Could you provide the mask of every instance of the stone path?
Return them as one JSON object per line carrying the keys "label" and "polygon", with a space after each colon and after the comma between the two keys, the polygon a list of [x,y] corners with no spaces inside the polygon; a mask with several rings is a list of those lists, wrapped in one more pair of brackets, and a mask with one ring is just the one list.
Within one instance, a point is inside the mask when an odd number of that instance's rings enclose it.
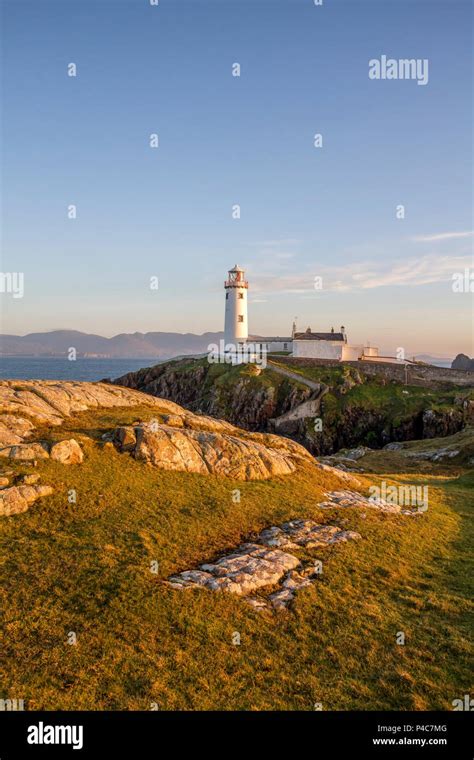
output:
{"label": "stone path", "polygon": [[278,373],[307,386],[308,387],[318,392],[321,390],[322,384],[311,380],[302,375],[283,368],[277,365],[273,362],[270,359],[267,364],[268,368]]}
{"label": "stone path", "polygon": [[278,433],[281,428],[283,431],[286,424],[310,417],[315,417],[319,414],[321,401],[325,394],[329,391],[329,387],[323,383],[319,383],[312,381],[305,377],[289,370],[279,367],[269,360],[268,365],[269,369],[297,382],[302,383],[314,391],[311,397],[297,406],[276,418],[272,418],[268,420],[270,429]]}

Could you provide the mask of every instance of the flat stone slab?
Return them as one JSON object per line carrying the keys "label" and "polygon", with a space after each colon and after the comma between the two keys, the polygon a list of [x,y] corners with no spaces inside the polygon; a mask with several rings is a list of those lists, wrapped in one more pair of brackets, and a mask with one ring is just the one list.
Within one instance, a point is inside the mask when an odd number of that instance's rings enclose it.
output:
{"label": "flat stone slab", "polygon": [[[319,548],[361,537],[355,531],[345,531],[335,526],[321,525],[312,520],[297,519],[278,526],[273,526],[262,531],[254,542],[241,544],[235,551],[222,557],[215,562],[202,564],[196,569],[184,571],[168,578],[168,585],[179,590],[200,587],[215,591],[226,591],[244,597],[251,606],[259,610],[271,607],[280,609],[288,606],[297,591],[313,582],[319,574],[314,567],[304,568],[301,561],[287,550]],[[274,586],[281,582],[281,588],[265,600],[249,596],[256,591],[269,586]]]}
{"label": "flat stone slab", "polygon": [[329,500],[319,503],[318,506],[322,508],[371,508],[387,513],[408,515],[413,516],[421,513],[414,510],[402,509],[400,505],[392,503],[380,498],[367,497],[351,491],[336,491],[327,493]]}
{"label": "flat stone slab", "polygon": [[359,534],[349,531],[345,531],[335,526],[327,525],[321,525],[311,520],[298,519],[283,524],[279,527],[276,526],[263,530],[259,536],[259,541],[268,546],[276,546],[281,548],[292,549],[300,547],[309,548],[318,548],[343,541],[353,538],[360,538]]}
{"label": "flat stone slab", "polygon": [[425,451],[414,449],[412,450],[409,448],[411,443],[409,440],[405,442],[393,442],[383,446],[384,450],[394,451],[398,451],[404,456],[411,458],[436,462],[446,459],[450,459],[455,457],[461,453],[461,449],[457,449],[451,445],[438,449],[430,449]]}
{"label": "flat stone slab", "polygon": [[178,587],[201,586],[217,591],[227,591],[240,595],[247,595],[264,586],[272,585],[278,582],[286,572],[300,565],[299,559],[278,549],[267,548],[257,544],[242,544],[235,553],[226,555],[214,563],[207,563],[202,565],[196,570],[185,571],[176,576],[172,576],[168,581],[172,584],[178,584]]}

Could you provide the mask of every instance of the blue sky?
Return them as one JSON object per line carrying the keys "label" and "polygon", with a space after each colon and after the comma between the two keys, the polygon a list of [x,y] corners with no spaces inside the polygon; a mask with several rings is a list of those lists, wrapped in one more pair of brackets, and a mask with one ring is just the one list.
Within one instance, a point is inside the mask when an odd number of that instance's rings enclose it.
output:
{"label": "blue sky", "polygon": [[[472,294],[452,292],[452,274],[472,265],[472,154],[471,7],[469,2],[433,0],[324,1],[320,8],[310,0],[162,0],[154,7],[146,0],[3,0],[3,271],[25,272],[25,295],[21,300],[2,294],[3,332],[21,334],[32,331],[68,328],[103,334],[153,330],[201,332],[223,328],[223,279],[235,262],[246,268],[250,286],[250,330],[262,334],[287,334],[295,315],[300,326],[324,330],[344,324],[352,342],[369,340],[387,350],[402,346],[409,352],[472,353]],[[412,80],[369,80],[368,61],[381,56],[429,59],[429,83],[422,87]],[[77,220],[67,219],[68,204],[77,205]],[[151,133],[159,134],[159,149],[148,147]],[[323,148],[314,148],[313,134],[323,134]],[[314,276],[323,276],[323,290],[314,291]],[[232,63],[241,63],[241,77],[232,77]],[[241,206],[241,219],[232,219],[232,204]],[[396,219],[396,205],[405,205],[405,219]],[[149,289],[151,276],[159,277],[159,291]],[[77,77],[67,77],[67,65],[77,65]]]}

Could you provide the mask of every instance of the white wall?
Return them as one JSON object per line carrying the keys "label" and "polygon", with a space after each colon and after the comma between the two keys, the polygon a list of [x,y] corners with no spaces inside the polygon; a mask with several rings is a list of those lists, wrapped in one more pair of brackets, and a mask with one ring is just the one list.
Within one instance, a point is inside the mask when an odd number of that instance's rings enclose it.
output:
{"label": "white wall", "polygon": [[363,345],[354,345],[344,344],[342,351],[342,355],[341,359],[344,361],[356,361],[360,359],[362,355],[363,351]]}
{"label": "white wall", "polygon": [[371,357],[376,357],[379,355],[379,351],[378,347],[371,346],[367,346],[365,347],[364,348],[364,356],[366,357],[370,356]]}
{"label": "white wall", "polygon": [[[243,287],[226,287],[224,339],[226,343],[236,344],[247,340],[248,334],[247,294],[247,289]],[[243,317],[243,321],[239,321],[239,316]]]}
{"label": "white wall", "polygon": [[284,350],[291,351],[292,349],[292,341],[280,342],[274,341],[263,345],[268,346],[268,351],[286,351]]}
{"label": "white wall", "polygon": [[293,340],[293,356],[298,357],[332,359],[341,360],[343,348],[345,345],[343,341],[309,340]]}

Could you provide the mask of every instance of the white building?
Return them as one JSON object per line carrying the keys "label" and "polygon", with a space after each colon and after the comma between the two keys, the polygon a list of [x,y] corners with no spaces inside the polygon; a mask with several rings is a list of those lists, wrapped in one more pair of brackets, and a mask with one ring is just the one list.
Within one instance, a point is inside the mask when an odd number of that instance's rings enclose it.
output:
{"label": "white building", "polygon": [[293,338],[292,356],[302,358],[318,358],[345,361],[371,360],[376,362],[379,358],[379,352],[377,347],[352,344],[347,343],[347,335],[344,326],[340,327],[340,332],[335,332],[333,327],[329,333],[314,333],[309,326],[305,332],[295,332]]}
{"label": "white building", "polygon": [[292,352],[294,357],[300,357],[334,359],[341,360],[344,348],[347,342],[344,327],[341,327],[341,331],[337,333],[333,329],[327,333],[312,332],[309,326],[305,332],[294,332]]}

